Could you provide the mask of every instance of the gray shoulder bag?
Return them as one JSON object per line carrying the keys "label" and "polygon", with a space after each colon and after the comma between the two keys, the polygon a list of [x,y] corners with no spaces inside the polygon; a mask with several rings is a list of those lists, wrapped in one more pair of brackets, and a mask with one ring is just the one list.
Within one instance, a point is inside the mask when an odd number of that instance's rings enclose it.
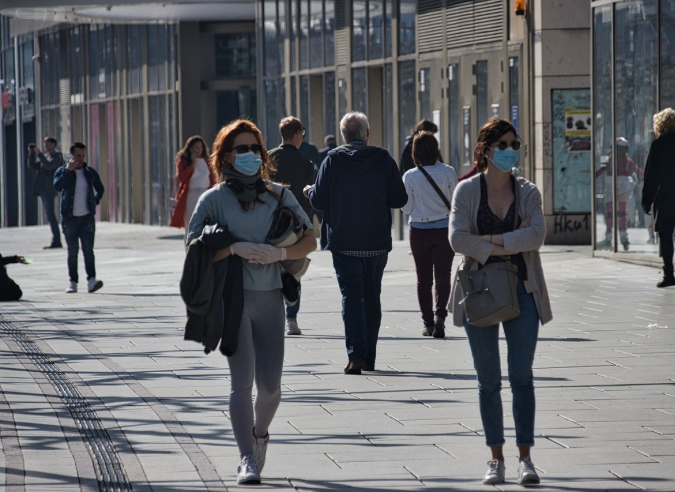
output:
{"label": "gray shoulder bag", "polygon": [[[466,257],[462,269],[457,272],[460,290],[462,298],[459,304],[463,307],[466,319],[469,324],[479,327],[487,327],[514,319],[520,315],[520,310],[517,293],[518,269],[511,261],[489,263],[476,270],[470,270],[476,260],[470,257]],[[519,186],[516,180],[515,187],[515,213],[513,230],[516,230],[519,213]]]}

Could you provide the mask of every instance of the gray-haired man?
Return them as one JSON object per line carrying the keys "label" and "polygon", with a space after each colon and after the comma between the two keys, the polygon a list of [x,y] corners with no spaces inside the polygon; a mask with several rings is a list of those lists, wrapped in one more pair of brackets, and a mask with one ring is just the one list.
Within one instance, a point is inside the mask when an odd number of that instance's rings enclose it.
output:
{"label": "gray-haired man", "polygon": [[345,145],[329,151],[319,170],[315,185],[304,189],[314,209],[324,212],[321,231],[321,245],[332,252],[334,266],[342,296],[342,311],[349,361],[344,374],[361,374],[362,370],[375,371],[376,348],[381,320],[380,296],[382,277],[392,245],[391,230],[391,209],[403,207],[408,199],[397,165],[385,149],[368,145],[370,133],[367,117],[363,113],[353,112],[344,116],[339,126]]}

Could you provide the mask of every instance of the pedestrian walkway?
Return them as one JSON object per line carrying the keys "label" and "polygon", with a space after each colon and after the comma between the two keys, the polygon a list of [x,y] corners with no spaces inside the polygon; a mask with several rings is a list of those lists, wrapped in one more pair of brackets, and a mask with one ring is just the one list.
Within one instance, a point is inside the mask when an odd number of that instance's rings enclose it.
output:
{"label": "pedestrian walkway", "polygon": [[[106,284],[98,293],[67,294],[66,250],[41,250],[48,228],[0,229],[0,253],[31,256],[33,265],[10,265],[9,272],[25,291],[22,302],[0,304],[0,491],[114,490],[169,491],[236,490],[237,451],[228,420],[228,372],[225,358],[217,352],[206,356],[198,345],[181,339],[185,310],[177,291],[184,253],[181,230],[146,226],[98,223],[95,249],[98,275]],[[315,252],[303,288],[302,308],[298,318],[303,336],[287,337],[282,402],[270,431],[271,436],[261,489],[301,490],[488,490],[480,483],[489,455],[482,435],[474,370],[464,331],[448,325],[445,341],[421,337],[422,325],[417,309],[414,266],[406,243],[396,243],[385,274],[382,293],[383,317],[376,372],[347,377],[341,372],[346,363],[339,293],[329,252]],[[542,254],[556,319],[541,329],[535,367],[537,403],[536,442],[532,457],[542,479],[540,490],[675,490],[675,289],[655,289],[661,273],[654,268],[591,258],[589,248],[545,247]],[[498,490],[517,490],[517,459],[508,385],[504,375],[507,483]]]}

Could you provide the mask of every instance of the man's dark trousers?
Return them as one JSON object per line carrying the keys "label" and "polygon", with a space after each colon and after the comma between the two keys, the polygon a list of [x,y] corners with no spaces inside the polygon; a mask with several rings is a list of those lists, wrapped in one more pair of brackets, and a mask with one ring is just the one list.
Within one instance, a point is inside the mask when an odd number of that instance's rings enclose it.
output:
{"label": "man's dark trousers", "polygon": [[54,202],[55,196],[48,194],[41,194],[40,197],[42,202],[45,215],[48,222],[50,226],[52,234],[52,238],[51,245],[61,245],[61,241],[59,227],[57,219],[55,213],[55,209]]}
{"label": "man's dark trousers", "polygon": [[94,246],[95,230],[95,218],[93,214],[82,216],[73,216],[68,218],[62,219],[63,232],[66,240],[67,248],[67,261],[70,280],[77,283],[79,279],[78,274],[78,263],[79,245],[81,241],[85,265],[85,270],[87,274],[87,279],[96,278],[95,263],[95,258],[93,250]]}
{"label": "man's dark trousers", "polygon": [[375,366],[377,341],[382,317],[380,299],[382,277],[388,258],[388,253],[381,254],[373,257],[360,257],[350,256],[337,252],[332,252],[333,262],[342,296],[342,315],[345,328],[346,344],[349,360],[365,359],[366,368]]}

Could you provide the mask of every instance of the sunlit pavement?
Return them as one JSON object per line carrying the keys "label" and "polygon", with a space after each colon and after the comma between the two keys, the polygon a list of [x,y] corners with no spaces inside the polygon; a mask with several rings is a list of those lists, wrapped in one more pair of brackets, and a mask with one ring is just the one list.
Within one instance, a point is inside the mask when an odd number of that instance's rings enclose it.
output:
{"label": "sunlit pavement", "polygon": [[[50,237],[47,227],[0,229],[0,254],[22,254],[35,260],[32,265],[9,265],[8,272],[24,290],[23,301],[0,304],[0,490],[103,490],[112,484],[121,489],[171,491],[235,489],[238,458],[228,419],[228,371],[225,358],[217,352],[206,356],[198,345],[181,339],[186,310],[177,292],[184,254],[181,229],[98,223],[95,249],[97,275],[105,284],[101,291],[89,295],[83,280],[78,294],[67,294],[66,250],[41,250]],[[375,373],[347,377],[340,298],[329,252],[315,252],[303,288],[302,306],[298,320],[304,335],[286,338],[282,402],[272,427],[262,488],[309,490],[486,490],[480,482],[489,456],[482,433],[474,371],[464,331],[448,325],[446,340],[424,338],[416,301],[414,268],[407,243],[396,243],[385,274],[382,297],[383,319]],[[675,288],[661,290],[654,287],[661,275],[658,269],[592,258],[588,248],[547,247],[541,252],[556,319],[541,329],[535,365],[537,403],[536,444],[532,456],[542,478],[541,490],[675,490]],[[503,393],[507,439],[507,481],[499,490],[517,490],[517,455],[506,372]],[[81,254],[80,277],[86,277]]]}

